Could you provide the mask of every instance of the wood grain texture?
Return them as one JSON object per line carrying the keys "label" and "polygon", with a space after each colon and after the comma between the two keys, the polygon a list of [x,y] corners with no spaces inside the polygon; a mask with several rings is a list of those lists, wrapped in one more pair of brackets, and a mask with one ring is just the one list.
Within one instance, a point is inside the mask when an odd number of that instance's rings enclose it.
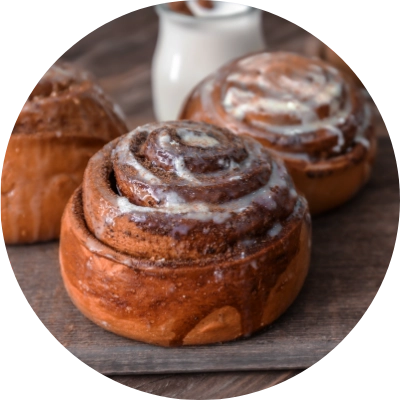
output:
{"label": "wood grain texture", "polygon": [[[108,374],[114,374],[113,379],[125,385],[150,393],[175,398],[195,399],[226,398],[262,390],[297,374],[299,370],[288,370],[284,368],[305,368],[319,359],[339,343],[360,319],[375,295],[382,281],[391,257],[398,225],[399,191],[395,160],[382,118],[374,106],[378,135],[387,138],[381,140],[377,164],[371,182],[355,199],[340,209],[314,220],[314,241],[311,271],[301,295],[287,313],[272,326],[250,339],[228,344],[181,350],[166,350],[129,341],[102,330],[84,318],[73,306],[65,293],[58,270],[57,243],[53,242],[31,247],[8,247],[9,256],[19,283],[33,309],[46,326],[61,343],[94,368]],[[158,32],[158,20],[152,8],[146,8],[119,18],[101,27],[84,38],[65,53],[61,59],[79,64],[92,72],[109,95],[122,106],[131,128],[155,120],[152,108],[150,69]],[[272,14],[264,13],[264,34],[270,50],[282,50],[306,53],[319,41],[301,28]],[[204,370],[230,370],[235,372],[204,373]],[[187,374],[161,374],[166,371],[183,371]],[[156,372],[158,375],[137,375],[143,372]],[[186,373],[190,370],[203,372],[197,373]],[[186,356],[186,361],[181,360],[182,354]]]}
{"label": "wood grain texture", "polygon": [[301,369],[309,367],[329,352],[346,336],[359,320],[372,301],[383,279],[393,250],[398,221],[399,201],[398,177],[392,147],[389,139],[381,138],[378,158],[372,180],[357,197],[339,209],[313,220],[313,248],[310,272],[304,287],[297,300],[279,320],[251,338],[218,345],[167,349],[128,340],[105,331],[87,320],[71,303],[63,287],[59,271],[58,258],[58,242],[53,242],[29,246],[8,246],[8,254],[19,284],[35,312],[52,334],[77,357],[98,371],[107,374],[257,370],[274,369]]}
{"label": "wood grain texture", "polygon": [[127,376],[114,376],[110,378],[115,381],[135,389],[156,395],[180,399],[220,399],[233,397],[253,393],[265,389],[283,382],[297,375],[302,371],[295,370],[291,371],[255,371],[243,373],[231,372],[226,373],[200,374],[179,374],[157,375]]}

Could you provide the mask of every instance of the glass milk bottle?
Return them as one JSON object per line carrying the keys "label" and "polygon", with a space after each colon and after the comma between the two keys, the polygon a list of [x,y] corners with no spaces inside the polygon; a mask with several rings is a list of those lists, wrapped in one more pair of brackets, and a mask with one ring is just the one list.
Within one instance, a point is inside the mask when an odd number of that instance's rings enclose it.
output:
{"label": "glass milk bottle", "polygon": [[205,15],[191,16],[172,11],[167,4],[162,4],[155,7],[159,17],[159,34],[152,65],[152,90],[154,111],[158,121],[172,120],[176,119],[186,97],[197,83],[228,61],[249,53],[265,49],[265,45],[262,33],[261,11],[250,7],[230,3],[214,2],[220,8],[216,8],[220,13],[212,15]]}

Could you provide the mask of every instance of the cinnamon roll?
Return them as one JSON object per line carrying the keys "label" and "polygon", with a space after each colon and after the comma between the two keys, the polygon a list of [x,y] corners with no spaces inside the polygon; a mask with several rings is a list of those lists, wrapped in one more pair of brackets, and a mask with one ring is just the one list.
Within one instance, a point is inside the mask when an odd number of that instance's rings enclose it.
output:
{"label": "cinnamon roll", "polygon": [[235,135],[226,129],[198,122],[180,121],[144,125],[108,144],[90,159],[84,177],[82,187],[77,189],[67,205],[63,218],[60,243],[60,263],[63,280],[70,297],[83,314],[102,327],[120,335],[145,342],[167,346],[198,344],[226,341],[251,334],[279,317],[293,301],[299,292],[307,273],[310,253],[310,220],[306,200],[297,193],[283,164],[276,160],[255,140]]}
{"label": "cinnamon roll", "polygon": [[290,53],[278,52],[254,54],[231,62],[203,81],[192,92],[182,109],[181,118],[208,122],[226,127],[240,135],[248,135],[258,140],[274,155],[284,160],[298,190],[304,194],[308,201],[311,213],[316,214],[333,208],[349,200],[368,180],[376,151],[376,141],[371,122],[371,112],[363,95],[348,77],[332,66],[318,59],[312,59]]}
{"label": "cinnamon roll", "polygon": [[354,83],[358,86],[362,88],[363,86],[362,82],[354,72],[343,59],[327,46],[325,44],[321,50],[320,57],[343,72],[348,75],[350,79],[352,79]]}
{"label": "cinnamon roll", "polygon": [[1,215],[3,232],[6,243],[12,244],[21,243],[29,243],[48,240],[59,237],[62,212],[70,196],[81,182],[86,164],[90,157],[106,143],[128,131],[122,115],[118,108],[108,100],[99,87],[93,82],[88,73],[66,64],[52,66],[43,77],[30,95],[15,124],[6,152],[1,182]]}

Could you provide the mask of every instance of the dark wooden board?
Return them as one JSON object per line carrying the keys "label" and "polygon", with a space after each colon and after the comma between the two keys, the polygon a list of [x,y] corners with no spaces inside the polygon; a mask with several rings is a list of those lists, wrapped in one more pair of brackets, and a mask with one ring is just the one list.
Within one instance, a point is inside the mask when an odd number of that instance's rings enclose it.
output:
{"label": "dark wooden board", "polygon": [[157,375],[134,375],[112,376],[113,380],[122,384],[138,390],[157,395],[171,398],[182,399],[197,399],[201,400],[210,399],[221,399],[245,395],[268,388],[283,382],[297,375],[302,371],[296,370],[290,371],[259,371],[237,372],[197,373]]}
{"label": "dark wooden board", "polygon": [[58,243],[54,242],[28,246],[8,246],[7,250],[17,279],[31,306],[43,323],[58,340],[77,357],[98,371],[107,374],[223,371],[297,369],[307,368],[319,360],[336,346],[357,323],[372,301],[382,281],[392,255],[398,223],[399,201],[399,185],[395,159],[389,138],[381,138],[376,166],[371,180],[357,197],[341,208],[313,220],[313,249],[310,273],[304,287],[297,300],[283,316],[268,328],[248,339],[217,345],[166,349],[125,339],[105,331],[88,320],[72,305],[63,287],[59,271],[58,258]]}

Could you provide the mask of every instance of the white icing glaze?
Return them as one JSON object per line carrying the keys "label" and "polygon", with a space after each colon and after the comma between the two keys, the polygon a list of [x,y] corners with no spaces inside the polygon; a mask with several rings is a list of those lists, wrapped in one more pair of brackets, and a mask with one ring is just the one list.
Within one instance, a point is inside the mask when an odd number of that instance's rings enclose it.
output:
{"label": "white icing glaze", "polygon": [[114,221],[113,218],[109,217],[111,216],[106,216],[105,221],[106,225],[110,225],[112,226],[114,225]]}
{"label": "white icing glaze", "polygon": [[[227,91],[223,100],[223,105],[227,113],[231,114],[236,120],[242,120],[249,114],[287,114],[295,116],[302,123],[295,125],[279,125],[271,124],[257,120],[251,122],[253,125],[264,130],[268,130],[277,134],[290,135],[296,135],[306,133],[320,129],[334,130],[330,129],[339,123],[344,121],[350,116],[351,110],[351,104],[349,99],[342,111],[337,111],[338,103],[335,99],[341,94],[342,88],[338,83],[331,83],[323,87],[324,91],[318,92],[311,100],[306,102],[301,98],[297,98],[289,92],[286,92],[284,96],[279,98],[266,98],[252,92],[244,88],[230,87]],[[330,108],[331,116],[321,120],[315,112],[315,108],[324,104],[332,104],[335,106]],[[251,79],[249,76],[243,75],[245,81]],[[312,96],[312,92],[310,88],[308,96]],[[287,78],[290,83],[294,81],[291,79]],[[305,84],[302,82],[299,88]],[[335,136],[338,131],[334,131]],[[267,80],[263,80],[264,84]]]}
{"label": "white icing glaze", "polygon": [[262,65],[270,60],[272,56],[272,53],[263,52],[265,53],[256,54],[242,59],[238,63],[240,67],[246,68],[255,64],[258,63]]}
{"label": "white icing glaze", "polygon": [[112,157],[116,159],[116,162],[121,165],[128,165],[134,168],[144,181],[153,184],[160,184],[161,180],[141,165],[136,159],[130,151],[127,151],[133,137],[137,132],[133,131],[121,139],[113,151]]}
{"label": "white icing glaze", "polygon": [[337,145],[332,148],[333,151],[338,153],[341,152],[342,149],[345,142],[344,136],[342,130],[334,126],[327,126],[326,129],[335,134],[337,137],[338,138]]}
{"label": "white icing glaze", "polygon": [[171,144],[171,140],[170,136],[167,131],[162,131],[159,136],[158,140],[161,147],[162,148],[166,148],[168,144]]}
{"label": "white icing glaze", "polygon": [[354,140],[355,143],[359,143],[365,147],[366,149],[370,149],[370,144],[369,140],[364,136],[367,131],[368,126],[370,126],[372,117],[371,109],[368,104],[365,104],[364,111],[364,118],[362,124],[358,129]]}
{"label": "white icing glaze", "polygon": [[368,139],[364,137],[360,136],[358,137],[357,137],[353,140],[357,143],[360,143],[362,145],[367,149],[371,148],[370,147],[370,143]]}
{"label": "white icing glaze", "polygon": [[294,188],[293,186],[291,189],[290,187],[289,193],[292,198],[296,198],[297,196],[297,192]]}
{"label": "white icing glaze", "polygon": [[186,145],[204,148],[208,148],[218,146],[219,144],[218,140],[210,136],[204,132],[195,132],[191,130],[184,128],[178,128],[177,131],[178,136],[181,138],[182,142],[186,144]]}
{"label": "white icing glaze", "polygon": [[93,262],[93,257],[89,257],[88,261],[86,263],[86,267],[88,270],[92,270],[93,269],[92,260]]}
{"label": "white icing glaze", "polygon": [[268,235],[272,237],[278,236],[282,229],[282,227],[281,223],[278,222],[274,224],[272,228],[268,231]]}
{"label": "white icing glaze", "polygon": [[[218,130],[212,131],[208,136],[216,141],[211,143],[213,148],[221,145],[221,151],[199,151],[206,159],[197,159],[196,150],[185,147],[182,136],[176,146],[183,147],[171,149],[171,138],[176,134],[168,128],[163,132],[152,124],[148,128],[142,127],[108,145],[91,159],[88,168],[96,168],[96,176],[102,176],[99,184],[92,185],[92,181],[87,182],[92,191],[96,189],[98,201],[94,210],[85,208],[85,216],[91,229],[98,240],[105,243],[122,226],[133,234],[135,229],[156,229],[165,219],[167,232],[176,241],[181,236],[185,236],[197,226],[194,222],[210,223],[204,234],[214,233],[215,225],[224,224],[224,228],[231,232],[233,228],[239,233],[243,232],[243,239],[255,227],[254,222],[271,225],[277,217],[272,211],[277,210],[277,200],[284,202],[278,211],[280,216],[285,209],[291,210],[296,202],[296,192],[282,162],[271,159],[268,152],[254,139],[240,139],[234,136],[229,136],[236,146],[232,148]],[[122,193],[126,190],[123,185],[117,192],[107,179],[114,168],[117,186],[121,178],[121,168],[124,164],[135,169],[134,177],[123,177],[127,183],[133,182],[126,197]],[[157,151],[157,145],[166,147],[159,153],[163,157],[169,157],[170,162],[165,170],[147,169]],[[216,170],[191,173],[185,163],[185,156],[189,160],[191,156],[196,161],[192,165],[198,168],[210,157]],[[191,192],[191,184],[198,191],[198,186],[207,185],[215,189],[221,180],[224,185],[222,194],[201,197],[202,192]],[[157,203],[151,202],[149,206],[135,204],[128,199],[137,186],[139,195],[143,197],[148,192]],[[242,176],[249,180],[250,188],[236,188],[237,184],[228,181],[240,181]],[[183,137],[190,141],[194,135],[181,132]],[[87,244],[93,251],[99,246],[97,242]],[[277,226],[268,233],[272,238]],[[143,153],[148,155],[146,162],[142,161]],[[175,129],[178,136],[176,125],[171,123],[170,129]],[[261,220],[256,219],[260,213],[264,213]],[[137,149],[140,158],[133,154]],[[143,185],[141,181],[155,184]],[[188,130],[194,124],[187,123]],[[204,149],[202,141],[198,149]],[[86,201],[84,189],[84,206]],[[147,134],[148,142],[143,134]],[[106,167],[98,168],[99,164]]]}
{"label": "white icing glaze", "polygon": [[101,253],[103,250],[104,245],[100,242],[91,236],[89,235],[86,240],[86,246],[90,252],[97,254]]}
{"label": "white icing glaze", "polygon": [[[115,158],[117,163],[129,165],[135,168],[139,177],[145,182],[152,184],[162,184],[162,181],[138,162],[129,150],[129,144],[134,136],[145,131],[145,126],[138,128],[127,135],[117,146],[113,151],[112,157]],[[225,158],[218,160],[218,164],[225,168],[222,170],[207,174],[207,179],[216,179],[232,181],[240,178],[240,176],[230,177],[232,172],[241,170],[243,172],[250,168],[255,161],[261,157],[262,147],[255,141],[245,142],[245,147],[249,155],[240,165],[232,159]],[[218,140],[206,134],[198,135],[185,128],[178,128],[177,132],[183,142],[186,140],[191,143],[190,145],[202,148],[217,148],[220,144]],[[189,184],[198,186],[207,185],[208,180],[202,180],[197,178],[195,173],[191,173],[185,166],[185,161],[183,156],[179,156],[174,159],[173,163],[174,171],[178,177],[184,180]],[[168,150],[171,145],[179,147],[179,143],[172,141],[168,131],[163,131],[159,133],[158,143],[162,148]],[[167,124],[165,126],[171,128],[175,128]]]}
{"label": "white icing glaze", "polygon": [[176,193],[170,192],[163,195],[168,199],[161,206],[156,208],[140,206],[130,203],[128,199],[124,197],[118,196],[113,200],[118,211],[117,215],[129,214],[137,222],[145,222],[147,214],[153,214],[157,213],[166,214],[184,214],[186,219],[191,219],[205,222],[208,221],[213,221],[218,224],[224,222],[229,218],[231,213],[239,213],[245,211],[253,202],[262,204],[271,210],[276,209],[276,203],[273,198],[271,192],[271,187],[287,188],[286,171],[284,167],[274,161],[273,164],[270,178],[267,184],[255,191],[238,199],[217,205],[208,204],[203,202],[184,202]]}
{"label": "white icing glaze", "polygon": [[172,234],[174,237],[177,233],[183,236],[188,235],[186,234],[190,231],[191,227],[185,224],[182,223],[180,224],[175,225],[173,229],[172,230]]}
{"label": "white icing glaze", "polygon": [[[280,63],[285,61],[286,54],[260,53],[240,60],[236,69],[225,78],[227,89],[222,95],[222,105],[226,112],[238,121],[242,121],[253,126],[261,131],[267,131],[278,135],[295,136],[323,130],[328,134],[337,137],[337,144],[331,149],[337,153],[341,153],[346,142],[342,127],[352,116],[353,108],[352,97],[348,95],[350,88],[337,69],[328,65],[321,66],[317,60],[304,65],[298,70],[291,70],[286,74]],[[268,121],[270,118],[261,117],[287,115],[299,122],[286,125]],[[358,127],[355,142],[360,143],[366,147],[370,146],[364,135],[369,122]],[[214,75],[201,89],[203,103],[208,110],[210,105],[203,102],[210,97],[210,87],[218,75]],[[286,153],[289,158],[298,158],[306,161],[310,161],[309,155],[305,154]],[[328,115],[322,119],[315,111],[327,106]],[[263,137],[262,132],[255,131],[253,135]],[[366,114],[365,120],[369,120]]]}
{"label": "white icing glaze", "polygon": [[224,279],[223,272],[223,271],[218,269],[214,271],[214,275],[215,281],[217,281],[218,282],[223,280]]}
{"label": "white icing glaze", "polygon": [[198,181],[190,171],[185,167],[185,163],[183,157],[181,156],[177,157],[174,161],[174,169],[176,174],[181,178],[187,181],[194,182],[198,182]]}
{"label": "white icing glaze", "polygon": [[181,198],[178,194],[172,191],[168,191],[166,192],[162,191],[158,191],[157,193],[159,198],[164,201],[165,207],[169,207],[170,205],[179,204],[185,203],[185,200]]}

